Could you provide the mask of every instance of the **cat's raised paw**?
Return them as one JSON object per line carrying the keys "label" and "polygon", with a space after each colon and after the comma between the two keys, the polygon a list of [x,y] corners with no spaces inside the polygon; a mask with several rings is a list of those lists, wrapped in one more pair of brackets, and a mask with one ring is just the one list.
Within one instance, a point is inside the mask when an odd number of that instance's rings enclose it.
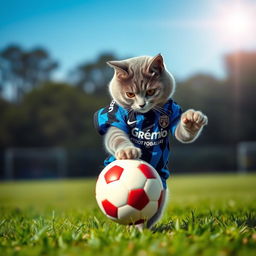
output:
{"label": "cat's raised paw", "polygon": [[181,119],[183,127],[187,129],[192,131],[196,131],[200,129],[202,126],[207,125],[208,121],[208,119],[206,115],[205,115],[200,111],[196,111],[192,109],[188,109],[185,113],[182,114]]}
{"label": "cat's raised paw", "polygon": [[141,157],[141,149],[136,147],[129,147],[127,148],[122,149],[118,151],[117,151],[115,155],[117,157],[115,158],[119,160],[132,159],[137,159]]}

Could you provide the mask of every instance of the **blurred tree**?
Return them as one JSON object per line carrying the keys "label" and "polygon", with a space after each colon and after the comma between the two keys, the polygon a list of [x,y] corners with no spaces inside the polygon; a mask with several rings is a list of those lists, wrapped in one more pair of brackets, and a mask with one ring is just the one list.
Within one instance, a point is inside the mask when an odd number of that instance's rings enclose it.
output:
{"label": "blurred tree", "polygon": [[79,66],[73,71],[70,74],[69,78],[71,82],[88,93],[93,94],[102,95],[106,95],[107,91],[107,86],[113,75],[113,70],[105,63],[108,61],[112,60],[116,60],[118,59],[114,54],[110,53],[102,53],[95,61],[91,62],[87,62]]}
{"label": "blurred tree", "polygon": [[[233,80],[231,81],[239,80],[239,82],[246,86],[250,85],[256,81],[256,52],[247,52],[239,51],[241,52],[236,52],[225,56],[225,62],[229,79]],[[253,87],[256,91],[255,86]]]}
{"label": "blurred tree", "polygon": [[[209,120],[208,126],[204,130],[203,134],[196,143],[224,144],[228,143],[232,143],[232,138],[227,130],[232,129],[232,127],[230,115],[228,110],[230,109],[231,103],[229,95],[228,88],[225,82],[218,80],[212,76],[204,74],[198,74],[182,82],[178,82],[176,92],[174,95],[174,99],[182,106],[184,112],[189,108],[200,110],[208,116]],[[208,136],[204,136],[205,133]]]}
{"label": "blurred tree", "polygon": [[20,46],[14,45],[10,45],[3,49],[0,53],[0,93],[8,86],[12,88],[12,92],[14,101],[19,101],[25,93],[38,86],[41,82],[49,80],[51,74],[53,70],[57,68],[57,62],[52,60],[47,51],[41,48],[37,48],[30,51],[23,50]]}
{"label": "blurred tree", "polygon": [[230,97],[232,98],[232,103],[231,114],[233,118],[233,125],[234,141],[238,142],[248,140],[256,140],[255,126],[256,114],[255,110],[256,108],[256,103],[255,99],[256,93],[256,52],[243,52],[241,51],[230,54],[225,57],[225,62],[227,70],[228,76],[228,80],[227,82],[229,90]]}
{"label": "blurred tree", "polygon": [[11,135],[9,131],[7,126],[8,120],[8,114],[11,108],[12,108],[12,104],[0,97],[0,150],[8,146],[8,142],[10,141],[10,137]]}
{"label": "blurred tree", "polygon": [[67,84],[48,82],[26,94],[22,101],[18,104],[9,104],[10,106],[5,108],[5,117],[1,129],[0,144],[10,147],[33,147],[44,146],[49,147],[54,146],[77,147],[92,147],[90,148],[100,147],[101,143],[99,136],[97,136],[93,126],[93,114],[102,104],[106,104],[106,100],[99,97],[90,96],[84,93],[78,88],[72,87]]}

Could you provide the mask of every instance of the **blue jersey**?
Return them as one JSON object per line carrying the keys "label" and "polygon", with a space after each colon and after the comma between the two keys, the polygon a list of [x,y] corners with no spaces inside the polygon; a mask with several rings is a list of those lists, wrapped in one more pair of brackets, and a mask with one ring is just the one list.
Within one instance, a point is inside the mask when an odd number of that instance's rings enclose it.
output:
{"label": "blue jersey", "polygon": [[[97,111],[94,116],[94,120],[95,126],[101,135],[105,134],[110,126],[113,126],[119,128],[127,134],[133,144],[141,149],[142,153],[141,159],[151,164],[158,172],[163,181],[164,186],[166,187],[165,180],[169,177],[170,173],[168,169],[168,160],[170,151],[169,148],[169,140],[170,134],[174,135],[178,123],[182,113],[180,106],[178,105],[170,99],[159,111],[151,110],[146,113],[141,113],[132,111],[130,112],[117,104],[114,100],[110,105]],[[103,162],[105,166],[117,159],[111,155]]]}

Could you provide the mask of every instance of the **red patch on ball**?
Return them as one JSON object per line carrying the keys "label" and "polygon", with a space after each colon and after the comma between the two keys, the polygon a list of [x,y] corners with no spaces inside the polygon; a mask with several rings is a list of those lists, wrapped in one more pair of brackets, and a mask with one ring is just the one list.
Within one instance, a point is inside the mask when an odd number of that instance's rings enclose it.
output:
{"label": "red patch on ball", "polygon": [[120,178],[122,174],[124,169],[121,167],[116,165],[114,166],[107,171],[104,176],[105,180],[107,184],[120,179]]}
{"label": "red patch on ball", "polygon": [[145,189],[134,189],[129,192],[127,204],[139,210],[141,210],[148,204],[149,200],[148,196],[147,195],[144,190]]}
{"label": "red patch on ball", "polygon": [[118,208],[107,200],[103,200],[102,203],[102,205],[107,215],[111,216],[112,217],[116,218],[118,217],[117,212],[118,212]]}
{"label": "red patch on ball", "polygon": [[145,176],[147,179],[156,178],[154,173],[153,171],[148,165],[144,164],[140,164],[138,167]]}

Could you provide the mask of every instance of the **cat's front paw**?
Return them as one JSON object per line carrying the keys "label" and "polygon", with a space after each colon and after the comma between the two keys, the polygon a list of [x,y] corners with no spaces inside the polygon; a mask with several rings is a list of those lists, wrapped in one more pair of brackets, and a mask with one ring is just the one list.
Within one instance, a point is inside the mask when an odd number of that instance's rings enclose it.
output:
{"label": "cat's front paw", "polygon": [[190,109],[181,115],[181,123],[183,127],[187,130],[194,132],[198,131],[200,128],[208,123],[208,119],[207,116],[202,113],[203,112],[192,110],[194,109]]}
{"label": "cat's front paw", "polygon": [[141,156],[141,149],[136,147],[129,147],[122,149],[118,151],[117,151],[115,155],[116,159],[120,160],[131,159],[139,159]]}

